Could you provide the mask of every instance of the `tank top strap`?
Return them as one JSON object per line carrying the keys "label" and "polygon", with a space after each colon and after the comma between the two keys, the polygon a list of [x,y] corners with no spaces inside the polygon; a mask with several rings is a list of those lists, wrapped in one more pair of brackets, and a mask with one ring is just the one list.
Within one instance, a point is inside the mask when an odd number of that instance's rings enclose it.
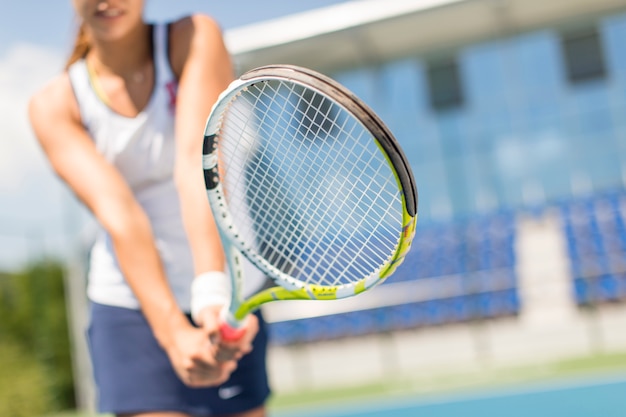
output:
{"label": "tank top strap", "polygon": [[153,30],[153,36],[154,54],[155,66],[157,77],[157,84],[162,85],[166,84],[175,79],[169,60],[169,24],[165,23],[159,23],[154,25]]}
{"label": "tank top strap", "polygon": [[89,125],[92,120],[100,115],[98,110],[102,110],[103,105],[100,99],[96,93],[94,87],[91,82],[85,59],[80,59],[69,67],[68,72],[69,77],[73,92],[78,105],[83,124]]}

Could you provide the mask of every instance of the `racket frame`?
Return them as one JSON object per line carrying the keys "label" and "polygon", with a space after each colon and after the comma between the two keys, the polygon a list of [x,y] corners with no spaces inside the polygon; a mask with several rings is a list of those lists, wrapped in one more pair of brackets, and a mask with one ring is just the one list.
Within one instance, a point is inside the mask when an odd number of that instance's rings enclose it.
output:
{"label": "racket frame", "polygon": [[[360,293],[381,283],[395,271],[409,251],[416,225],[418,197],[414,179],[407,159],[391,132],[372,110],[349,90],[330,78],[309,69],[291,65],[269,65],[248,71],[232,83],[218,98],[207,120],[204,138],[202,163],[207,194],[225,252],[233,287],[230,304],[223,312],[224,321],[235,329],[241,326],[246,316],[266,303],[279,300],[331,300],[349,297]],[[402,229],[396,251],[386,264],[355,283],[330,286],[303,283],[282,272],[254,252],[241,237],[229,211],[219,176],[217,135],[220,129],[222,115],[240,91],[253,84],[268,80],[279,80],[297,83],[326,96],[331,96],[334,101],[348,111],[369,130],[392,169],[402,196]],[[241,255],[245,256],[254,265],[273,280],[277,285],[261,290],[244,300],[241,294],[243,271]]]}

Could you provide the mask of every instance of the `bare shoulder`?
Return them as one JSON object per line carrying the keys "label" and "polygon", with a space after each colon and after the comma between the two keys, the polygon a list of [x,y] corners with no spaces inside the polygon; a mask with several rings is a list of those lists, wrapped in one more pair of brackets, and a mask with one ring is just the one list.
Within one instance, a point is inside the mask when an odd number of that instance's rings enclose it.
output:
{"label": "bare shoulder", "polygon": [[170,53],[172,65],[176,73],[180,74],[192,51],[199,51],[217,56],[222,55],[226,53],[222,31],[222,28],[216,20],[210,16],[203,14],[194,14],[182,18],[172,23],[170,31],[170,42],[171,46]]}
{"label": "bare shoulder", "polygon": [[185,40],[190,41],[197,37],[213,37],[221,39],[222,33],[222,29],[216,20],[210,16],[205,14],[195,14],[181,18],[172,23],[172,40],[184,41]]}
{"label": "bare shoulder", "polygon": [[66,121],[78,120],[79,116],[78,109],[73,93],[68,73],[64,72],[53,79],[30,98],[28,109],[31,122],[36,132],[41,124],[52,125]]}

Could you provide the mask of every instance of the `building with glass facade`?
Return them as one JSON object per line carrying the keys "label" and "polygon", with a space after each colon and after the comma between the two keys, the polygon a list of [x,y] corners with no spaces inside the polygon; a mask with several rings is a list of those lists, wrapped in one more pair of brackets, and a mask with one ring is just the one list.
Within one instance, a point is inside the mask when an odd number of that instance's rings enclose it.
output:
{"label": "building with glass facade", "polygon": [[394,132],[412,165],[419,192],[419,221],[412,253],[389,284],[430,282],[430,289],[398,304],[341,315],[275,323],[275,339],[286,342],[320,338],[319,329],[332,338],[331,322],[348,322],[337,334],[415,327],[483,318],[518,316],[525,303],[520,290],[520,232],[520,217],[540,219],[548,214],[564,244],[569,288],[565,289],[579,307],[594,302],[612,302],[626,299],[626,4],[620,1],[602,0],[545,1],[527,0],[480,1],[476,0],[386,1],[345,2],[332,7],[232,31],[227,36],[241,70],[268,63],[290,63],[320,70],[341,82],[372,107]]}
{"label": "building with glass facade", "polygon": [[420,217],[423,222],[452,219],[501,209],[512,210],[531,208],[583,195],[622,188],[626,175],[626,13],[600,18],[597,24],[571,31],[544,29],[469,45],[431,61],[413,57],[339,73],[337,77],[376,109],[396,134],[406,151],[418,180],[421,198]]}

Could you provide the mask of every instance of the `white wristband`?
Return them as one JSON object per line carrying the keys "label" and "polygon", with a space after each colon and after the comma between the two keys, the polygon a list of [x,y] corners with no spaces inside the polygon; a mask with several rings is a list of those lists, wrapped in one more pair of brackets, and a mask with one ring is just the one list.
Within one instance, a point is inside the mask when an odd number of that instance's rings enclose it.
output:
{"label": "white wristband", "polygon": [[199,275],[193,281],[191,287],[191,312],[193,320],[198,321],[200,311],[206,307],[211,306],[223,306],[229,304],[231,295],[231,283],[227,274],[220,271],[211,271]]}

